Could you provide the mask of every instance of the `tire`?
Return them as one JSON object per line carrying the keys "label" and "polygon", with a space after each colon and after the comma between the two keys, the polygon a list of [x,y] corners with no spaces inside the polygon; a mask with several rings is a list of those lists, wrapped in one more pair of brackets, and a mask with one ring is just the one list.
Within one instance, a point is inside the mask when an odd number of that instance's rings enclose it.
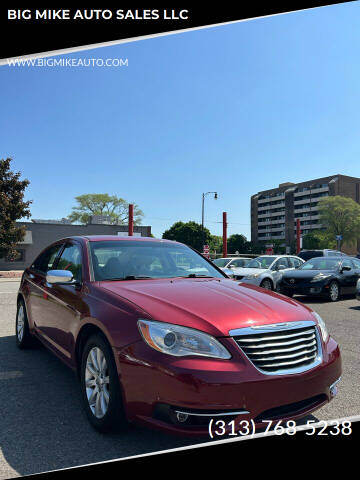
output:
{"label": "tire", "polygon": [[340,298],[340,288],[338,282],[334,281],[332,281],[329,285],[329,292],[328,297],[330,301],[335,302],[339,300]]}
{"label": "tire", "polygon": [[268,290],[273,290],[273,285],[271,280],[266,278],[267,279],[265,279],[261,282],[260,287],[261,287]]}
{"label": "tire", "polygon": [[17,305],[16,322],[15,328],[16,344],[19,349],[25,349],[33,347],[36,343],[36,339],[32,336],[29,330],[29,326],[24,299],[20,298]]}
{"label": "tire", "polygon": [[123,430],[127,425],[123,407],[123,403],[120,384],[117,370],[112,350],[107,341],[101,334],[95,334],[90,337],[86,343],[82,353],[80,370],[81,390],[81,394],[86,414],[92,426],[97,430],[102,432],[117,431]]}

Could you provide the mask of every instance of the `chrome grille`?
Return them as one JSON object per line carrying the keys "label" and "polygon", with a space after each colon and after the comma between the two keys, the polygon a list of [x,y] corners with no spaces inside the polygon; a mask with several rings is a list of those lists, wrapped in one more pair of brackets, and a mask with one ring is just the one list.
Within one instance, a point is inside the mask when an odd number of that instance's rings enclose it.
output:
{"label": "chrome grille", "polygon": [[244,353],[254,365],[256,368],[264,373],[276,375],[291,373],[298,373],[312,368],[321,362],[321,346],[318,332],[315,322],[309,321],[281,323],[268,325],[260,327],[253,327],[235,330],[229,332]]}

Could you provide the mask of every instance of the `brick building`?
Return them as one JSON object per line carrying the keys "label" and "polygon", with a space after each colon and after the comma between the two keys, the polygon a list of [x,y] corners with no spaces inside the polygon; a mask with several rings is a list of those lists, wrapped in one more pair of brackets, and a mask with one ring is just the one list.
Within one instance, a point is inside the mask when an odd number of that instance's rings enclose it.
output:
{"label": "brick building", "polygon": [[284,245],[288,247],[294,245],[296,233],[296,218],[300,219],[301,230],[303,235],[315,230],[323,229],[319,219],[318,202],[321,197],[339,195],[351,198],[360,204],[360,178],[352,177],[338,174],[333,176],[324,177],[299,183],[282,183],[276,188],[259,192],[251,197],[251,238],[253,242],[265,241],[271,244],[271,240],[282,240]]}

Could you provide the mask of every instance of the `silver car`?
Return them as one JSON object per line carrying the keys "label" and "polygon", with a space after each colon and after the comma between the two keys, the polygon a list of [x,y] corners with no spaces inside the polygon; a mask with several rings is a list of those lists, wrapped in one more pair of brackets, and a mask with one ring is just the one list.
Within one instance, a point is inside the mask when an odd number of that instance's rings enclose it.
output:
{"label": "silver car", "polygon": [[297,268],[304,263],[304,260],[294,255],[262,255],[250,261],[245,268],[239,269],[239,273],[237,272],[234,276],[236,280],[240,280],[243,282],[255,285],[272,290],[277,290],[277,286],[282,276],[282,272]]}
{"label": "silver car", "polygon": [[235,277],[238,273],[240,269],[246,267],[251,260],[251,258],[243,257],[224,257],[213,260],[213,263],[225,273],[230,277]]}

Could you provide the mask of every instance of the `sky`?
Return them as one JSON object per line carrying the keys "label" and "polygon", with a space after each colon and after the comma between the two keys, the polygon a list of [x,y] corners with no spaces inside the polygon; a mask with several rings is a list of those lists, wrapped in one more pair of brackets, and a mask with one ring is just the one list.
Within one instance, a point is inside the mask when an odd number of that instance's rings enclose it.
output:
{"label": "sky", "polygon": [[144,212],[143,225],[151,225],[153,234],[158,237],[176,221],[201,221],[201,198],[203,192],[218,191],[218,201],[208,195],[205,204],[205,224],[213,234],[222,235],[222,211],[228,212],[228,234],[241,233],[250,238],[250,198],[255,192],[275,187],[284,182],[300,182],[337,173],[360,177],[360,2],[353,2],[236,23],[63,55],[67,58],[128,58],[128,67],[0,67],[0,157],[13,157],[12,167],[31,181],[25,197],[32,200],[32,218],[55,219],[69,215],[76,196],[86,193],[112,193],[139,205]]}

